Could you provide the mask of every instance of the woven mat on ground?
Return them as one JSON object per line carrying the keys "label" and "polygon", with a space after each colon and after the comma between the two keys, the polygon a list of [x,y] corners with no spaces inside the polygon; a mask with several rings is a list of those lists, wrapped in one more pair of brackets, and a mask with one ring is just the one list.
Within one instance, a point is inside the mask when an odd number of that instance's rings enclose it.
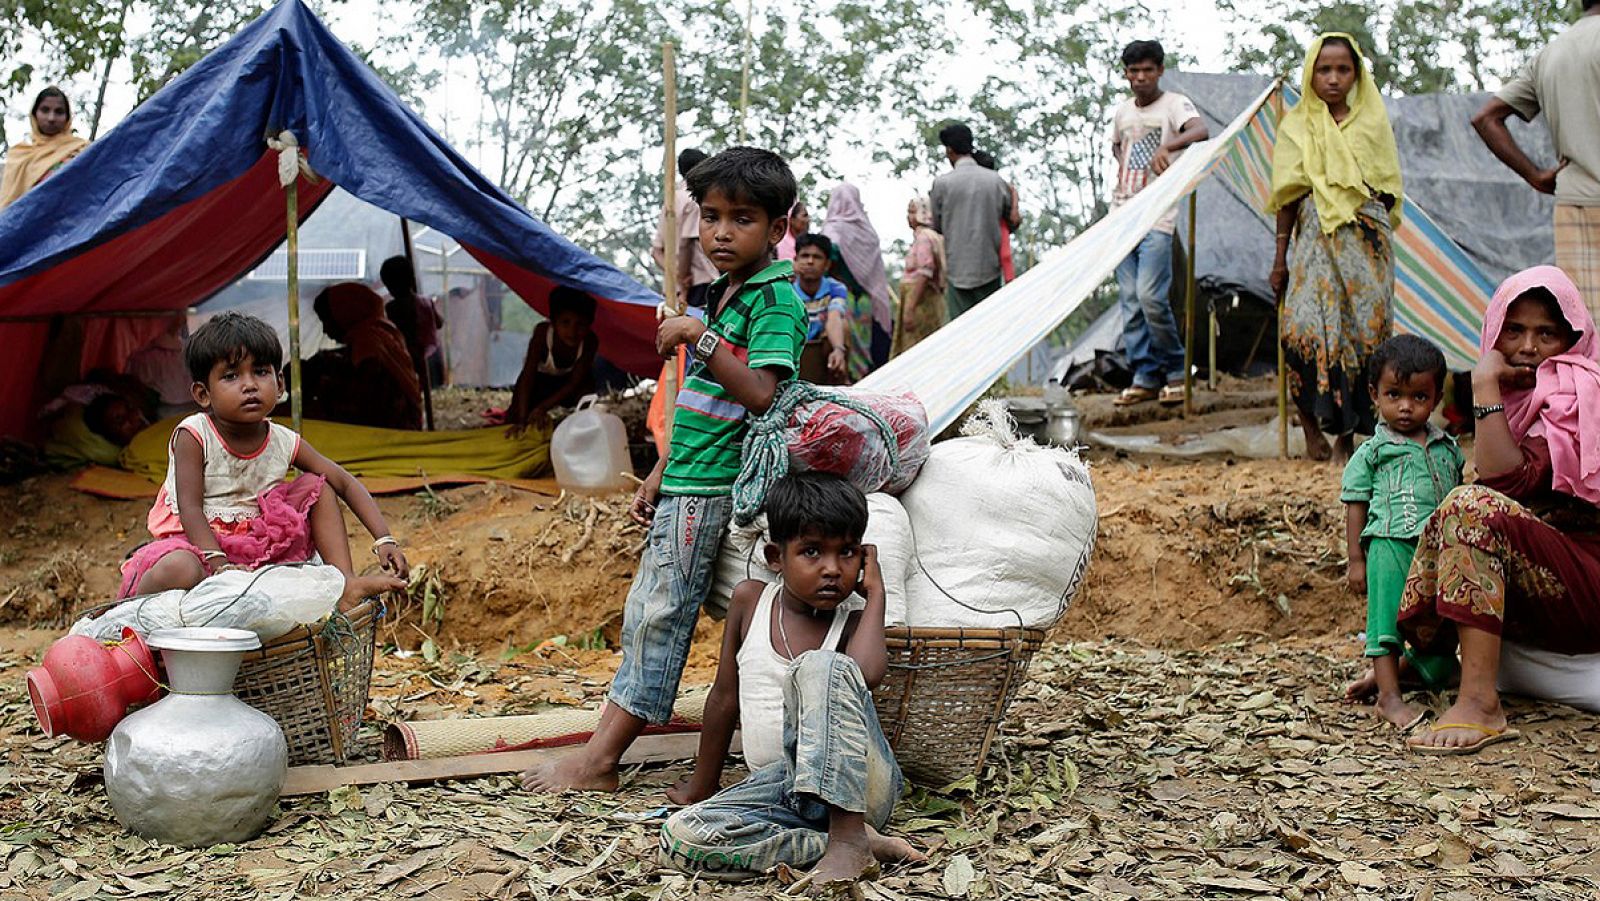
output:
{"label": "woven mat on ground", "polygon": [[[549,452],[550,432],[531,429],[515,439],[506,436],[503,429],[493,428],[429,432],[385,429],[310,420],[303,422],[302,435],[311,446],[361,479],[376,493],[375,481],[381,478],[405,480],[409,488],[390,488],[394,491],[414,490],[426,484],[492,480],[507,481],[536,479],[551,474]],[[170,418],[141,431],[121,454],[120,463],[124,469],[157,484],[166,477],[168,443],[179,419]]]}
{"label": "woven mat on ground", "polygon": [[[407,478],[397,477],[362,477],[362,482],[373,495],[408,494],[428,488],[495,482],[521,490],[556,497],[561,489],[553,478],[523,479],[497,479],[456,473]],[[69,486],[89,495],[121,500],[152,499],[158,494],[159,485],[136,473],[100,466],[91,466],[79,471]]]}

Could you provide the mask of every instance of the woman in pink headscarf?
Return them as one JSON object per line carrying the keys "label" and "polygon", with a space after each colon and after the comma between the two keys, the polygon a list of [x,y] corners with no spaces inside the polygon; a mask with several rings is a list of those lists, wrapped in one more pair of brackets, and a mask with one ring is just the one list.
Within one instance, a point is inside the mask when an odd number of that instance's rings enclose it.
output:
{"label": "woman in pink headscarf", "polygon": [[1557,267],[1543,266],[1517,273],[1499,287],[1489,307],[1482,332],[1481,357],[1473,375],[1477,484],[1454,490],[1432,516],[1421,537],[1402,600],[1400,627],[1417,648],[1444,653],[1459,644],[1462,668],[1459,698],[1434,726],[1407,742],[1415,752],[1459,755],[1517,737],[1500,706],[1497,684],[1502,638],[1563,654],[1600,652],[1600,342],[1594,322],[1571,279]]}
{"label": "woman in pink headscarf", "polygon": [[850,341],[849,373],[852,381],[859,379],[888,360],[893,336],[893,304],[881,252],[881,242],[862,205],[858,188],[847,182],[842,182],[830,193],[825,220],[820,232],[834,243],[836,258],[830,274],[845,284],[852,297],[852,320],[849,325]]}

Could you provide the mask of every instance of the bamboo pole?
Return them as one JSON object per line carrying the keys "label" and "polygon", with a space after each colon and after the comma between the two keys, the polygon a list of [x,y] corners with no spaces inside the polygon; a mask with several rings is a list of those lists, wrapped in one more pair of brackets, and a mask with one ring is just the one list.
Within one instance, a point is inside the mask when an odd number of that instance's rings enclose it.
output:
{"label": "bamboo pole", "polygon": [[750,67],[752,51],[753,0],[746,0],[746,7],[741,87],[738,116],[738,135],[739,143],[744,143],[747,137],[746,119],[749,100]]}
{"label": "bamboo pole", "polygon": [[1186,331],[1184,357],[1184,387],[1183,410],[1185,417],[1193,415],[1193,397],[1194,387],[1193,364],[1194,352],[1195,308],[1197,301],[1196,265],[1195,256],[1197,196],[1198,189],[1189,194],[1188,212],[1187,243],[1185,256],[1186,272]]}
{"label": "bamboo pole", "polygon": [[[677,220],[676,175],[676,123],[677,107],[674,44],[669,41],[662,44],[662,59],[665,97],[664,114],[664,168],[663,172],[664,212],[663,232],[664,264],[663,308],[666,315],[683,315],[685,299],[678,296],[678,275],[679,225]],[[665,440],[670,441],[678,390],[678,361],[685,351],[679,347],[668,360],[660,388],[663,398]]]}
{"label": "bamboo pole", "polygon": [[1282,337],[1282,325],[1284,313],[1284,301],[1280,299],[1277,309],[1278,320],[1277,353],[1279,440],[1279,451],[1280,459],[1289,459],[1288,425],[1288,404],[1286,374],[1286,360]]}
{"label": "bamboo pole", "polygon": [[1214,303],[1210,303],[1208,309],[1208,389],[1215,392],[1217,385],[1217,351],[1218,321]]}
{"label": "bamboo pole", "polygon": [[290,397],[292,429],[298,433],[302,428],[302,400],[304,391],[300,327],[300,306],[298,274],[298,176],[286,186],[286,219],[287,241],[286,276],[287,286],[288,328],[290,359],[290,376],[293,387]]}

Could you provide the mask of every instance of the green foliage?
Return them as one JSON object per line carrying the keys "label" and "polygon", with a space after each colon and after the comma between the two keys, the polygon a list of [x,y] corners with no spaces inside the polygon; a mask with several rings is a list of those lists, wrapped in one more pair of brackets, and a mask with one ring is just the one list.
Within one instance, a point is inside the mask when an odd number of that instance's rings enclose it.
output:
{"label": "green foliage", "polygon": [[1315,35],[1335,30],[1353,34],[1371,61],[1375,79],[1386,92],[1404,94],[1483,89],[1514,74],[1531,54],[1577,16],[1578,0],[1528,0],[1524,2],[1477,0],[1460,3],[1438,0],[1349,0],[1317,6],[1280,0],[1219,0],[1218,5],[1233,25],[1230,55],[1236,70],[1298,74],[1306,48]]}

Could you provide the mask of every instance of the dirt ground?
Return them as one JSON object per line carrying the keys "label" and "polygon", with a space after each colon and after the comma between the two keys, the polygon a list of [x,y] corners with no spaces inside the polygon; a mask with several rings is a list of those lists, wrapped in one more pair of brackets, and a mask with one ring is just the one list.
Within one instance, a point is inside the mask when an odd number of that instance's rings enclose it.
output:
{"label": "dirt ground", "polygon": [[[1298,461],[1159,460],[1090,452],[1102,529],[1084,590],[1038,657],[979,780],[909,793],[894,825],[931,853],[929,864],[891,869],[863,892],[866,898],[976,897],[1595,898],[1600,887],[1600,726],[1594,716],[1520,701],[1511,713],[1525,738],[1476,757],[1441,762],[1412,757],[1365,710],[1338,702],[1339,686],[1357,672],[1364,604],[1343,589],[1343,513],[1332,466]],[[244,845],[181,852],[129,836],[112,819],[100,782],[100,748],[40,736],[21,677],[76,612],[112,597],[116,562],[140,538],[148,502],[99,500],[72,491],[60,475],[0,488],[0,896],[78,901],[98,897],[613,898],[764,897],[780,890],[773,883],[729,889],[657,870],[654,849],[664,790],[688,765],[632,770],[619,797],[536,798],[499,776],[428,787],[376,786],[284,802],[268,834]],[[557,498],[488,484],[379,499],[419,576],[383,629],[369,721],[518,713],[599,702],[613,670],[621,607],[644,534],[624,517],[624,499]],[[714,672],[719,625],[702,623],[684,684],[707,684]],[[1257,412],[1217,409],[1206,418],[1222,425]],[[357,548],[369,542],[351,520]]]}

